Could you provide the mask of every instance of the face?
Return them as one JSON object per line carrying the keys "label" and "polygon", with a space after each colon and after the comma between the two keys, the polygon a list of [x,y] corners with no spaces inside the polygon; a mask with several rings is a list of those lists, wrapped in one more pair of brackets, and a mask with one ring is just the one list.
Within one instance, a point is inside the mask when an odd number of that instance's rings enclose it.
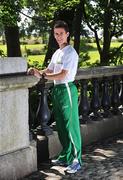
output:
{"label": "face", "polygon": [[54,36],[56,40],[60,47],[64,44],[67,43],[67,39],[69,35],[69,32],[67,32],[63,29],[65,28],[54,28]]}

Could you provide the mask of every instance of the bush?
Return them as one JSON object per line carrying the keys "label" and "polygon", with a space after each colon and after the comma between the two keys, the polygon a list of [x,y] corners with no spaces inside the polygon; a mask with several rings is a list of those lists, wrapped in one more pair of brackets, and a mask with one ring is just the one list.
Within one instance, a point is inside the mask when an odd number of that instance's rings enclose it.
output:
{"label": "bush", "polygon": [[[32,62],[34,63],[30,65],[29,63],[28,66],[29,67],[33,67],[38,69],[42,69],[42,65],[38,62],[40,61],[36,61],[36,60]],[[28,61],[30,62],[32,60],[29,59]]]}
{"label": "bush", "polygon": [[[110,58],[109,65],[123,65],[123,48],[121,49],[120,50],[111,60]],[[113,52],[117,50],[117,48],[115,48],[111,51]]]}
{"label": "bush", "polygon": [[41,44],[40,41],[36,40],[35,39],[34,44]]}
{"label": "bush", "polygon": [[79,68],[85,66],[86,66],[87,63],[85,62],[91,58],[89,57],[88,53],[81,52],[79,56],[79,66],[78,64]]}
{"label": "bush", "polygon": [[5,57],[4,51],[0,49],[0,57]]}
{"label": "bush", "polygon": [[21,43],[20,41],[21,45],[25,45],[29,44],[25,41],[21,41]]}
{"label": "bush", "polygon": [[118,38],[117,42],[118,41],[119,42],[123,42],[123,38]]}
{"label": "bush", "polygon": [[27,56],[32,55],[40,55],[45,53],[41,52],[41,50],[35,49],[29,49],[25,48],[25,53],[26,51]]}

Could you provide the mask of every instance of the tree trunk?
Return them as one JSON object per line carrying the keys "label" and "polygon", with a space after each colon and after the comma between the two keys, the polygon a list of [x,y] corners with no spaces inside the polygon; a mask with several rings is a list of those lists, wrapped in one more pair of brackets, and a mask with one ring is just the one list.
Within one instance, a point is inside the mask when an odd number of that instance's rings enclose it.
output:
{"label": "tree trunk", "polygon": [[13,27],[9,26],[5,26],[5,35],[7,46],[7,56],[10,57],[20,57],[21,55],[20,45],[19,36],[19,30],[18,26],[11,26]]}
{"label": "tree trunk", "polygon": [[108,61],[109,63],[110,55],[110,51],[111,35],[111,26],[112,14],[110,6],[110,5],[109,3],[105,11],[104,16],[104,28],[103,39],[104,37],[103,47],[100,59],[101,59],[101,65],[107,65]]}
{"label": "tree trunk", "polygon": [[53,34],[53,29],[52,27],[51,33],[49,37],[48,49],[46,54],[43,66],[47,67],[46,66],[48,65],[51,58],[56,49],[58,49],[58,44],[57,44]]}
{"label": "tree trunk", "polygon": [[[68,23],[70,33],[70,37],[72,33],[72,26],[74,15],[74,9],[70,9],[72,10],[61,10],[60,12],[60,10],[55,14],[54,18],[54,22],[57,20],[63,20],[67,23]],[[47,66],[49,62],[49,61],[51,58],[55,50],[58,49],[58,44],[57,44],[53,34],[53,25],[52,28],[51,33],[49,39],[48,48],[45,58],[44,62],[44,66]],[[53,24],[54,26],[54,23]]]}
{"label": "tree trunk", "polygon": [[73,31],[74,29],[74,47],[78,54],[79,54],[80,42],[81,29],[82,15],[83,3],[82,5],[83,1],[79,1],[81,2],[79,3],[75,13],[74,21],[73,25],[74,23],[73,27],[74,25]]}

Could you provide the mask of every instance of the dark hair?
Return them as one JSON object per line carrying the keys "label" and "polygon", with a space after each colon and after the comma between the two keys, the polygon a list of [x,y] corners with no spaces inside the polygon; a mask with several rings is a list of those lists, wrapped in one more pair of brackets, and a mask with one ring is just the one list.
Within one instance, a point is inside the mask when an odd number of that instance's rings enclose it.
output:
{"label": "dark hair", "polygon": [[67,23],[65,21],[59,20],[55,22],[54,27],[55,28],[62,28],[67,32],[69,32],[69,28]]}

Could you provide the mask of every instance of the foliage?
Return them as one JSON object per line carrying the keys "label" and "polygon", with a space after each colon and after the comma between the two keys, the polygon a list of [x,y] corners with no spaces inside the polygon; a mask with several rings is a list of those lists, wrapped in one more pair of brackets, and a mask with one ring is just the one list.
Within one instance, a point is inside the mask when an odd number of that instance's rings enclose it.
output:
{"label": "foliage", "polygon": [[[123,65],[123,48],[121,49],[120,49],[119,53],[114,56],[113,57],[109,62],[109,65]],[[118,48],[114,47],[116,48],[113,48],[114,53]]]}
{"label": "foliage", "polygon": [[22,7],[22,0],[3,0],[5,1],[1,1],[0,4],[0,20],[3,24],[9,26],[9,25],[13,26],[12,25],[14,26],[17,22],[18,21],[20,21],[21,20],[19,14],[20,10]]}
{"label": "foliage", "polygon": [[123,6],[123,2],[120,0],[119,1],[115,0],[110,1],[106,0],[95,0],[89,1],[91,0],[86,0],[86,10],[87,20],[88,18],[93,29],[98,30],[103,29],[104,27],[104,19],[105,11],[107,11],[108,6],[111,10],[110,12],[112,17],[110,26],[110,30],[112,34],[114,37],[118,37],[118,36],[122,35],[122,31],[121,30],[123,27],[123,20],[122,22],[123,12],[122,10]]}
{"label": "foliage", "polygon": [[50,21],[54,19],[54,12],[55,14],[58,10],[67,9],[71,9],[71,8],[79,3],[79,0],[26,0],[26,4],[27,6],[30,10],[31,11],[35,11],[36,15],[42,17],[46,18],[47,21]]}
{"label": "foliage", "polygon": [[25,5],[28,9],[29,14],[33,13],[32,19],[31,23],[30,21],[27,28],[21,28],[21,31],[24,32],[23,30],[27,31],[27,34],[30,35],[32,34],[32,32],[37,34],[38,36],[42,35],[44,42],[47,37],[47,33],[49,33],[51,29],[53,20],[54,20],[55,16],[56,16],[60,13],[58,12],[61,11],[64,9],[66,10],[71,9],[79,3],[79,0],[25,0]]}
{"label": "foliage", "polygon": [[34,67],[38,69],[43,69],[44,68],[43,64],[45,56],[46,55],[35,55],[33,56],[29,56],[27,57],[28,67]]}

